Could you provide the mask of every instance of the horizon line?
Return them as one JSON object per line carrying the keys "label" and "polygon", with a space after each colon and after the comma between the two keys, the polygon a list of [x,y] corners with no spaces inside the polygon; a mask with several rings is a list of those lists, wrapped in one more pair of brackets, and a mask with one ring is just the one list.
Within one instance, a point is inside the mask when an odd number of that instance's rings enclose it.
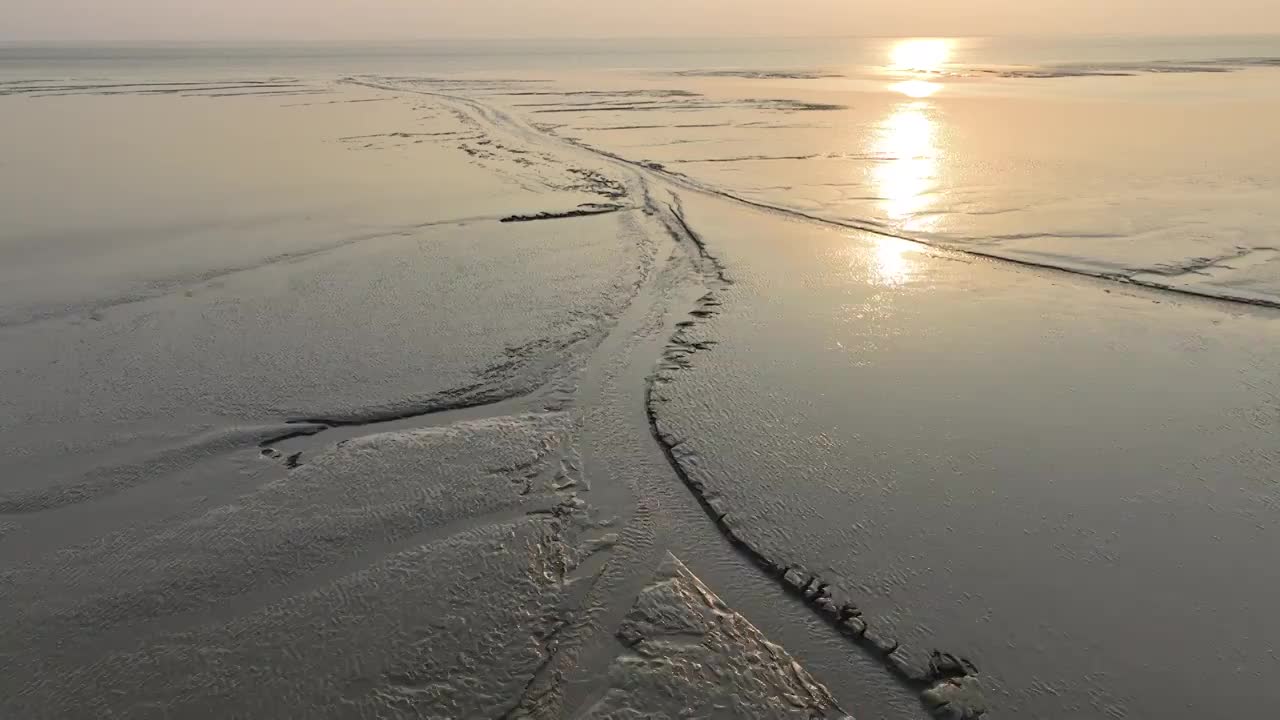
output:
{"label": "horizon line", "polygon": [[342,44],[379,44],[445,42],[605,42],[622,40],[637,41],[748,40],[852,40],[930,38],[965,39],[1128,38],[1198,39],[1221,38],[1280,38],[1280,31],[1256,32],[1241,31],[1204,34],[1135,32],[998,33],[990,34],[873,34],[763,35],[759,34],[703,35],[698,34],[657,36],[649,35],[548,36],[458,35],[438,35],[391,37],[327,37],[306,39],[273,37],[181,38],[175,39],[135,38],[7,38],[0,35],[0,44],[14,46],[79,45],[83,46],[146,45],[154,47],[172,47],[227,44],[231,45],[254,44],[307,45]]}

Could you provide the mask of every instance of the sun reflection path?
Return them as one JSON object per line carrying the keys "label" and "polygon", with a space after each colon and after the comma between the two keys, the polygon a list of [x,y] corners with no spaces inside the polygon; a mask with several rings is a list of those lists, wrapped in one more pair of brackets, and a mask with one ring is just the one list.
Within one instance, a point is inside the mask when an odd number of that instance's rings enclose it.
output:
{"label": "sun reflection path", "polygon": [[933,221],[930,215],[920,215],[934,203],[940,152],[938,148],[936,127],[929,104],[920,101],[901,104],[880,124],[873,150],[880,159],[871,172],[886,216],[905,230],[928,230]]}
{"label": "sun reflection path", "polygon": [[880,124],[873,149],[879,160],[872,173],[886,217],[904,231],[928,230],[936,217],[925,212],[934,203],[940,154],[932,105],[925,100],[941,90],[943,85],[929,79],[938,75],[950,59],[952,40],[919,38],[903,40],[895,44],[891,52],[891,69],[908,78],[889,86],[892,90],[913,99],[900,105]]}
{"label": "sun reflection path", "polygon": [[[891,224],[903,233],[928,232],[937,223],[937,215],[931,211],[937,200],[938,177],[941,153],[934,107],[928,99],[942,89],[944,85],[930,80],[941,73],[950,56],[952,42],[944,39],[912,39],[898,42],[892,50],[892,70],[904,79],[890,86],[891,90],[911,98],[898,104],[877,127],[872,147],[876,162],[870,171],[882,211]],[[889,287],[901,286],[911,280],[914,268],[913,254],[919,247],[904,239],[882,238],[877,241],[872,270],[877,281]]]}
{"label": "sun reflection path", "polygon": [[942,85],[938,83],[921,80],[910,80],[897,83],[890,86],[890,89],[906,96],[919,99],[930,97],[942,89]]}
{"label": "sun reflection path", "polygon": [[[920,273],[923,256],[922,245],[903,239],[883,236],[870,238],[860,234],[850,237],[850,242],[834,257],[847,264],[849,277],[858,282],[869,282],[887,289],[903,289],[912,283]],[[865,242],[868,238],[874,243],[869,252]],[[869,310],[870,306],[861,306],[862,311]]]}
{"label": "sun reflection path", "polygon": [[874,258],[874,270],[877,281],[886,286],[895,287],[904,285],[911,280],[915,272],[915,261],[911,256],[919,251],[919,246],[911,242],[895,238],[878,238]]}
{"label": "sun reflection path", "polygon": [[943,88],[942,84],[925,79],[940,74],[951,57],[952,41],[944,39],[911,39],[898,42],[891,51],[891,69],[900,74],[910,74],[913,78],[890,85],[890,90],[915,98],[925,98],[934,95]]}
{"label": "sun reflection path", "polygon": [[939,72],[949,59],[951,52],[951,41],[944,39],[911,39],[901,41],[895,45],[892,51],[893,68],[899,70],[922,72]]}

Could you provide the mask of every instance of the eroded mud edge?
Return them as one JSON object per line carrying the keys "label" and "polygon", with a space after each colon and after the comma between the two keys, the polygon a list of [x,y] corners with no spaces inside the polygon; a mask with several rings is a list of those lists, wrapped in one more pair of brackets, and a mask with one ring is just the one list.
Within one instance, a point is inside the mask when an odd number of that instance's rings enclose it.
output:
{"label": "eroded mud edge", "polygon": [[[980,689],[978,671],[970,660],[936,649],[926,656],[910,653],[897,641],[877,630],[851,598],[837,596],[829,583],[800,564],[771,557],[750,542],[731,512],[689,472],[686,463],[693,455],[680,439],[664,430],[658,416],[654,388],[673,379],[675,374],[691,367],[690,355],[712,349],[713,343],[698,341],[691,330],[719,313],[721,291],[734,283],[727,267],[711,253],[703,239],[687,222],[675,188],[706,192],[703,188],[685,186],[685,179],[549,133],[533,130],[494,108],[467,97],[441,92],[412,90],[419,94],[459,103],[475,111],[481,121],[538,136],[541,140],[586,152],[638,173],[638,185],[644,197],[644,213],[659,221],[674,241],[688,249],[707,290],[667,343],[643,393],[650,432],[671,467],[730,544],[793,594],[801,598],[834,628],[886,668],[905,685],[918,692],[925,707],[936,716],[957,719],[982,717],[987,711]],[[345,417],[293,418],[297,430],[261,443],[264,450],[288,438],[315,434],[343,426],[371,426],[389,421],[421,417],[449,410],[479,407],[528,394],[536,388],[523,388],[524,392],[498,392],[482,383],[412,407]],[[653,195],[653,179],[670,191],[670,202],[660,203]],[[560,219],[559,212],[513,219],[508,221]],[[382,90],[397,89],[369,82],[351,82]],[[776,208],[758,206],[761,210],[779,212]],[[756,204],[727,196],[748,205]]]}
{"label": "eroded mud edge", "polygon": [[770,556],[752,543],[724,501],[710,494],[704,484],[690,473],[687,463],[696,456],[680,438],[667,431],[657,413],[662,401],[654,395],[657,388],[674,380],[677,374],[692,367],[690,356],[713,349],[715,343],[696,339],[692,330],[717,315],[722,304],[720,296],[725,286],[733,284],[723,263],[710,254],[705,243],[687,222],[677,196],[673,192],[668,230],[677,241],[694,245],[702,262],[698,264],[708,290],[671,338],[645,391],[646,412],[652,435],[662,449],[673,470],[721,532],[737,550],[782,585],[786,591],[804,600],[814,611],[850,641],[876,659],[899,680],[920,694],[922,703],[936,717],[961,720],[985,716],[988,708],[982,695],[978,668],[967,658],[937,649],[930,651],[925,662],[918,653],[909,653],[898,641],[880,631],[851,598],[838,595],[824,579],[801,564]]}
{"label": "eroded mud edge", "polygon": [[[1149,268],[1136,268],[1120,272],[1079,268],[984,250],[976,247],[933,240],[897,231],[886,225],[871,219],[835,218],[750,198],[699,180],[654,161],[628,158],[580,140],[555,135],[566,143],[634,167],[654,173],[672,184],[687,190],[726,200],[780,216],[824,226],[864,232],[881,237],[905,241],[928,247],[1032,269],[1092,278],[1154,290],[1179,296],[1239,305],[1280,310],[1280,300],[1176,284],[1141,276],[1157,274]],[[1269,245],[1252,250],[1274,250]]]}
{"label": "eroded mud edge", "polygon": [[[674,472],[731,544],[789,591],[805,600],[817,613],[919,695],[924,706],[936,717],[962,719],[983,717],[987,711],[975,665],[961,656],[935,649],[926,656],[910,654],[900,643],[873,628],[852,599],[835,597],[828,582],[799,564],[772,558],[749,542],[728,510],[691,475],[683,462],[692,455],[680,439],[663,430],[656,411],[655,387],[673,379],[675,374],[690,367],[689,356],[712,349],[712,343],[696,340],[689,331],[718,313],[722,289],[733,284],[730,270],[708,248],[702,237],[687,222],[676,189],[707,193],[684,178],[550,133],[531,128],[497,109],[469,97],[444,92],[414,89],[415,93],[469,106],[483,121],[608,160],[639,173],[640,191],[645,195],[644,212],[659,221],[676,243],[692,250],[690,255],[708,291],[689,312],[690,319],[680,322],[664,350],[643,394],[650,431]],[[651,186],[655,179],[671,194],[669,202],[659,203]],[[378,83],[348,80],[353,84],[384,90],[401,90]],[[724,198],[776,214],[779,210],[731,197]]]}

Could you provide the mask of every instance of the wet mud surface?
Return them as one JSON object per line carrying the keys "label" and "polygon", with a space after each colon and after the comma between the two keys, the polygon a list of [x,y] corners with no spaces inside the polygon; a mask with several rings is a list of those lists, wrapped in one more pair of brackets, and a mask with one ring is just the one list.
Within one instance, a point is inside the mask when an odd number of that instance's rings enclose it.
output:
{"label": "wet mud surface", "polygon": [[[150,103],[175,116],[251,113],[277,153],[297,164],[319,156],[343,182],[309,189],[325,202],[257,216],[262,206],[301,195],[293,180],[266,177],[238,196],[211,171],[208,189],[244,205],[240,244],[212,244],[202,207],[168,204],[164,227],[111,226],[118,243],[47,246],[24,234],[40,216],[18,216],[3,248],[40,247],[13,271],[0,321],[5,484],[0,485],[0,714],[22,717],[365,717],[620,718],[651,714],[776,718],[1188,717],[1265,711],[1273,659],[1254,635],[1279,584],[1262,549],[1273,545],[1276,396],[1270,309],[1216,303],[922,247],[719,187],[683,168],[833,159],[793,151],[655,156],[597,139],[652,132],[640,146],[718,144],[717,131],[817,130],[845,106],[822,99],[655,88],[571,90],[541,81],[360,75],[333,81],[6,83],[0,103]],[[715,81],[824,82],[828,73],[706,70],[666,77]],[[171,262],[153,249],[170,242],[209,249],[200,268]],[[1207,258],[1187,272],[1207,273],[1246,254]],[[1253,579],[1250,592],[1229,592],[1235,567]],[[298,137],[296,113],[307,113],[314,136]],[[296,103],[267,93],[332,95]],[[44,287],[17,282],[48,268]]]}

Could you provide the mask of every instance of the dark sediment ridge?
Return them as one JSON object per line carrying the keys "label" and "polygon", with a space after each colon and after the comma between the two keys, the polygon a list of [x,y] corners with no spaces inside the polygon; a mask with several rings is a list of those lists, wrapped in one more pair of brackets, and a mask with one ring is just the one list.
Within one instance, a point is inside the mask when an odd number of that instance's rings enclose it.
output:
{"label": "dark sediment ridge", "polygon": [[565,219],[614,213],[624,209],[622,206],[614,204],[601,204],[599,205],[585,205],[573,210],[560,212],[541,212],[534,214],[520,214],[512,215],[501,218],[500,223],[515,223],[530,222],[546,220]]}
{"label": "dark sediment ridge", "polygon": [[676,198],[669,209],[674,220],[667,228],[678,240],[692,244],[698,251],[702,273],[709,290],[689,313],[690,319],[679,323],[645,392],[646,411],[653,437],[660,444],[672,468],[722,534],[740,552],[780,584],[786,591],[801,599],[846,638],[883,664],[898,680],[918,693],[922,703],[933,716],[953,720],[967,720],[984,716],[988,713],[977,667],[966,657],[936,649],[925,654],[903,647],[899,641],[880,631],[873,619],[867,617],[852,598],[840,596],[830,583],[803,565],[772,556],[750,540],[750,529],[736,518],[732,509],[689,471],[699,462],[696,454],[687,448],[683,440],[670,432],[658,414],[663,401],[654,390],[670,382],[678,373],[691,368],[691,356],[713,349],[714,342],[695,337],[697,328],[717,315],[722,304],[718,291],[732,283],[721,262],[708,252],[705,242],[688,224]]}

